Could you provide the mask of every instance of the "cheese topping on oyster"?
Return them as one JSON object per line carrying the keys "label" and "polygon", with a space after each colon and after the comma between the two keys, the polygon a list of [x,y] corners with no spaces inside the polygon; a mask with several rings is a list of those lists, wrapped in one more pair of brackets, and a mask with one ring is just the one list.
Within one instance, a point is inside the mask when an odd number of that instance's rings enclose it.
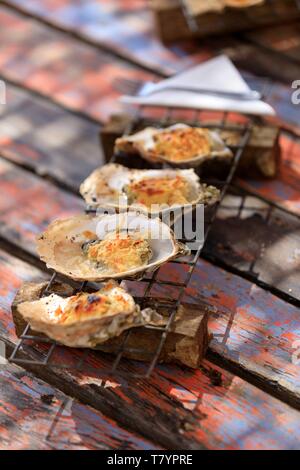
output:
{"label": "cheese topping on oyster", "polygon": [[151,259],[152,253],[148,241],[139,234],[130,234],[119,232],[109,233],[103,240],[98,240],[90,242],[84,246],[84,250],[86,253],[89,260],[97,264],[97,266],[100,270],[103,269],[108,273],[115,274],[144,266]]}
{"label": "cheese topping on oyster", "polygon": [[92,347],[122,333],[126,329],[144,324],[144,317],[131,295],[122,288],[114,281],[108,281],[100,291],[92,293],[81,293],[65,298],[53,293],[38,300],[24,302],[18,305],[18,310],[23,317],[30,325],[33,330],[43,333],[62,344],[74,347]]}
{"label": "cheese topping on oyster", "polygon": [[122,211],[131,208],[137,209],[152,214],[158,214],[171,208],[178,207],[192,206],[198,203],[207,205],[215,203],[219,197],[219,190],[212,186],[201,184],[199,178],[193,169],[154,169],[142,170],[130,169],[119,164],[112,163],[95,170],[82,184],[80,188],[80,192],[89,206],[109,208],[112,207]]}
{"label": "cheese topping on oyster", "polygon": [[209,155],[212,146],[209,131],[206,129],[187,127],[182,128],[177,128],[171,129],[154,134],[153,138],[154,144],[152,151],[154,156],[158,155],[174,162],[190,160],[201,155]]}
{"label": "cheese topping on oyster", "polygon": [[189,203],[188,197],[189,197],[188,181],[182,176],[177,175],[175,176],[168,176],[157,178],[145,178],[128,184],[124,189],[128,197],[129,204],[136,203],[144,205],[149,209],[155,204],[165,204],[170,206],[175,205],[184,205]]}
{"label": "cheese topping on oyster", "polygon": [[174,166],[198,166],[206,160],[213,158],[232,158],[232,153],[226,146],[217,132],[205,128],[193,127],[183,124],[177,124],[164,129],[147,128],[137,134],[129,136],[124,136],[116,140],[115,149],[115,153],[126,152],[129,148],[129,153],[135,152],[139,154],[144,158],[152,162],[166,162]]}
{"label": "cheese topping on oyster", "polygon": [[166,262],[188,253],[187,247],[176,240],[172,231],[167,224],[163,223],[159,218],[149,218],[139,213],[133,211],[124,213],[109,215],[105,214],[94,217],[90,215],[82,215],[71,217],[67,219],[54,221],[38,239],[37,244],[37,250],[42,260],[51,268],[62,274],[77,280],[86,281],[102,281],[112,278],[118,279],[123,278],[140,278],[145,271],[153,271]]}

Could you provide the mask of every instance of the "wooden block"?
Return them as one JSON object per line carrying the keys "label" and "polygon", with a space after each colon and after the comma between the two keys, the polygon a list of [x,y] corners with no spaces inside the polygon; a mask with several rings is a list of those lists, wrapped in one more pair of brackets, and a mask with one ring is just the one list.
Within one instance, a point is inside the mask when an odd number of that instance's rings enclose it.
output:
{"label": "wooden block", "polygon": [[[209,310],[208,306],[198,306],[185,304],[179,307],[177,314],[160,356],[160,362],[173,362],[185,365],[192,368],[197,368],[201,363],[206,353],[209,341],[207,326]],[[159,345],[161,337],[161,333],[153,330],[142,328],[133,328],[126,345],[126,349],[132,348],[140,350],[141,352],[135,352],[125,351],[124,356],[130,359],[145,361],[150,361],[153,357]],[[26,323],[18,310],[18,305],[23,302],[28,301],[38,300],[46,287],[48,283],[31,283],[25,282],[18,291],[12,304],[12,313],[17,336],[21,335],[26,327]],[[125,333],[117,337],[112,339],[96,347],[95,349],[110,353],[117,353],[124,340]],[[59,295],[63,294],[72,295],[73,289],[68,284],[54,283],[50,291]],[[161,326],[165,325],[168,319],[166,312],[158,310],[165,318]]]}
{"label": "wooden block", "polygon": [[[238,174],[250,176],[260,176],[268,178],[276,177],[280,158],[279,135],[279,128],[275,126],[265,125],[255,125],[250,140],[242,156],[238,170]],[[114,144],[115,140],[126,132],[131,126],[133,119],[130,115],[121,114],[123,115],[114,115],[106,125],[101,128],[100,133],[100,138],[103,149],[104,158],[107,163],[113,155]],[[221,132],[222,137],[228,145],[233,145],[238,144],[240,137],[240,133],[235,131],[226,131]],[[130,156],[131,163],[136,161],[135,156]],[[138,130],[141,126],[137,123],[134,128]],[[201,121],[201,126],[205,126],[205,121]]]}
{"label": "wooden block", "polygon": [[269,181],[256,179],[248,176],[247,178],[238,180],[238,184],[248,191],[263,197],[273,202],[294,214],[300,215],[300,196],[299,192],[300,182],[300,138],[291,134],[281,134],[280,141],[281,156],[279,166],[279,172],[277,178],[268,180]]}
{"label": "wooden block", "polygon": [[300,12],[294,0],[288,0],[273,2],[266,2],[265,4],[253,6],[246,8],[227,8],[222,12],[209,12],[195,16],[194,24],[198,26],[194,31],[189,27],[182,8],[182,4],[180,0],[151,0],[151,6],[154,14],[157,31],[161,39],[166,42],[175,41],[179,39],[195,37],[205,37],[211,35],[224,34],[242,31],[273,24],[281,24],[287,21],[293,21],[300,17]]}

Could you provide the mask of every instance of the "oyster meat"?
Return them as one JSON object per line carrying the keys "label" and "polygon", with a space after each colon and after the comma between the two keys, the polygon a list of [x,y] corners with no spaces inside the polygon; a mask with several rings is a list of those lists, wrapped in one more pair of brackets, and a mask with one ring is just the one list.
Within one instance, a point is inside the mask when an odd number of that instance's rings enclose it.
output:
{"label": "oyster meat", "polygon": [[126,329],[144,324],[144,317],[138,305],[136,305],[132,296],[128,293],[114,281],[108,281],[99,291],[92,293],[79,293],[66,298],[56,294],[51,294],[38,300],[24,302],[18,305],[18,311],[34,330],[44,334],[61,344],[72,347],[93,347],[111,338],[119,335]]}
{"label": "oyster meat", "polygon": [[199,178],[193,169],[189,169],[135,170],[127,168],[121,165],[112,163],[95,170],[82,184],[80,188],[80,192],[87,204],[94,207],[115,208],[119,210],[136,209],[146,212],[153,215],[175,207],[181,207],[192,206],[196,204],[213,204],[218,200],[220,191],[217,188],[200,183]]}
{"label": "oyster meat", "polygon": [[167,163],[174,166],[196,167],[200,165],[206,160],[210,160],[214,158],[231,159],[233,156],[232,152],[227,147],[217,132],[210,130],[206,128],[192,127],[185,124],[178,124],[163,129],[147,128],[136,134],[129,136],[124,136],[116,140],[115,149],[116,153],[122,152],[127,153],[137,153],[145,159],[151,162],[158,162]]}
{"label": "oyster meat", "polygon": [[37,244],[37,250],[42,260],[46,262],[47,266],[62,274],[77,280],[88,281],[102,281],[112,278],[140,278],[145,271],[153,271],[165,262],[188,253],[187,247],[176,240],[171,229],[158,218],[152,219],[136,212],[127,212],[118,214],[92,216],[88,215],[81,215],[62,220],[54,221],[38,239]]}

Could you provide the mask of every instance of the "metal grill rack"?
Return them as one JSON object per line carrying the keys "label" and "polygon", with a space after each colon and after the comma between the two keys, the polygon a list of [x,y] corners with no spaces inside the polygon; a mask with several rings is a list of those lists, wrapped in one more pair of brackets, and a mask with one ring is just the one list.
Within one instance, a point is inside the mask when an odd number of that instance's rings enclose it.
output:
{"label": "metal grill rack", "polygon": [[[180,0],[181,7],[187,24],[190,31],[195,34],[200,31],[199,30],[199,26],[196,15],[194,16],[189,7],[189,3],[185,0]],[[279,14],[276,9],[276,6],[280,0],[265,0],[267,4],[271,7],[270,16],[271,14],[275,21],[276,20],[280,19]],[[294,1],[296,8],[300,10],[300,0],[294,0]],[[219,21],[223,19],[219,18]]]}
{"label": "metal grill rack", "polygon": [[[65,348],[50,339],[34,333],[27,325],[11,355],[9,361],[19,364],[60,368],[90,371],[102,376],[122,376],[121,363],[125,352],[142,352],[145,356],[145,351],[134,350],[128,347],[128,340],[132,330],[127,330],[123,337],[122,343],[115,354],[114,359],[105,354],[105,365],[100,369],[92,365],[93,360],[89,361],[89,356],[96,352],[88,349],[82,350]],[[161,268],[150,275],[146,274],[138,283],[143,286],[143,295],[134,295],[135,300],[143,307],[150,305],[155,308],[162,308],[169,313],[165,325],[161,327],[146,325],[145,329],[154,329],[161,337],[153,356],[149,358],[147,365],[135,364],[132,372],[126,371],[126,377],[131,376],[139,378],[149,378],[159,360],[160,355],[178,308],[181,302],[203,248],[203,243],[198,249],[192,250],[190,255],[171,261],[179,267],[184,267],[184,279],[179,281],[163,280],[159,276]],[[205,126],[222,131],[236,131],[239,136],[238,142],[231,148],[234,155],[225,178],[215,180],[214,184],[220,188],[221,194],[220,201],[213,206],[205,226],[204,239],[204,245],[217,214],[217,210],[233,180],[239,161],[249,140],[254,119],[242,115],[239,123],[230,122],[228,112],[217,112],[218,119],[210,123],[205,122]],[[125,130],[127,134],[139,127],[143,127],[149,123],[149,119],[143,115],[144,108],[139,108],[131,127]],[[157,126],[166,126],[174,122],[175,109],[166,109],[163,118],[155,121]],[[152,290],[167,289],[176,289],[176,298],[168,299],[153,295]],[[43,294],[48,294],[56,281],[62,280],[70,285],[70,281],[54,272]],[[193,116],[188,122],[194,125],[201,125],[202,116],[205,111],[196,111],[188,110]],[[74,291],[85,291],[90,292],[98,288],[92,284],[83,283],[74,287]],[[59,352],[61,347],[73,357],[71,361],[62,361]],[[92,210],[87,208],[88,213]]]}

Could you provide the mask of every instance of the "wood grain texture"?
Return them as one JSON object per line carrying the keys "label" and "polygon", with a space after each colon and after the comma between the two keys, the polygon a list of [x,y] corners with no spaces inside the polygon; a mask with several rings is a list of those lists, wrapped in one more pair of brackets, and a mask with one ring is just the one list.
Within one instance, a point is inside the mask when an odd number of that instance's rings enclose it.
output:
{"label": "wood grain texture", "polygon": [[20,368],[10,364],[0,365],[0,450],[110,450],[114,449],[123,450],[156,450],[160,448],[151,442],[123,429],[114,421],[104,416],[99,412],[66,395]]}
{"label": "wood grain texture", "polygon": [[7,86],[7,105],[0,108],[0,154],[7,159],[27,168],[44,177],[48,177],[73,190],[77,189],[82,181],[93,169],[102,164],[103,160],[98,136],[99,126],[72,113],[64,110],[58,106],[13,86]]}
{"label": "wood grain texture", "polygon": [[[75,374],[69,371],[54,370],[38,367],[34,372],[65,392],[98,409],[129,430],[140,433],[168,448],[183,449],[201,448],[222,449],[300,449],[299,432],[299,413],[288,406],[239,378],[208,362],[200,369],[195,371],[174,366],[159,366],[150,381],[127,379],[113,380],[101,373],[101,369],[107,366],[109,362],[103,354],[91,352],[86,360],[84,373]],[[1,288],[0,307],[0,334],[8,345],[15,342],[10,311],[10,300],[23,280],[29,280],[39,274],[38,270],[2,251],[0,269]],[[65,361],[78,360],[78,351],[62,349],[59,357]],[[125,361],[122,367],[124,373],[137,368],[142,371],[143,365]],[[106,436],[105,444],[119,440],[118,428],[113,424],[112,441]],[[84,429],[84,420],[81,414],[78,429]],[[88,366],[99,368],[96,374],[89,371]],[[144,445],[143,441],[135,440],[133,445]],[[72,407],[72,419],[77,416]],[[59,441],[63,446],[60,433]]]}
{"label": "wood grain texture", "polygon": [[[148,73],[133,65],[101,50],[96,49],[52,28],[48,28],[5,7],[0,7],[0,39],[3,46],[0,56],[0,73],[5,78],[39,93],[72,110],[80,111],[93,119],[104,121],[113,113],[121,110],[121,105],[118,101],[120,94],[113,85],[115,78],[150,80],[159,78],[156,73]],[[290,99],[291,91],[290,84],[298,75],[299,67],[283,60],[283,63],[275,62],[268,54],[252,45],[243,43],[229,37],[222,39],[211,39],[206,43],[202,43],[200,52],[197,44],[182,56],[187,60],[196,50],[195,65],[221,53],[226,53],[239,68],[263,77],[267,76],[287,83],[283,85],[272,81],[266,99],[276,110],[281,121],[285,121],[285,125],[299,130],[299,117],[298,108],[292,104]],[[141,43],[142,55],[147,58],[147,41]],[[265,85],[265,80],[255,77],[256,86]],[[256,57],[255,64],[252,57]]]}
{"label": "wood grain texture", "polygon": [[126,59],[131,60],[158,73],[167,74],[180,71],[192,65],[205,56],[205,50],[198,48],[194,41],[183,41],[173,44],[169,47],[164,46],[156,35],[152,13],[149,9],[149,5],[144,0],[115,2],[113,6],[104,1],[95,2],[88,0],[81,2],[74,2],[70,0],[61,0],[54,3],[46,1],[42,4],[37,0],[33,0],[25,3],[20,0],[10,0],[5,3],[52,25],[56,28],[60,28],[73,34],[82,40],[94,45],[107,48],[121,55]]}
{"label": "wood grain texture", "polygon": [[65,191],[60,190],[48,182],[38,177],[7,162],[2,160],[0,163],[0,182],[1,192],[7,196],[0,199],[0,212],[1,216],[0,233],[3,238],[32,253],[35,253],[35,243],[36,237],[53,219],[66,217],[84,211],[84,204],[80,199]]}
{"label": "wood grain texture", "polygon": [[[300,340],[298,322],[299,309],[281,300],[252,283],[222,270],[201,260],[187,290],[186,302],[197,303],[198,298],[217,308],[216,318],[210,320],[210,328],[215,337],[212,348],[237,366],[251,371],[259,377],[266,379],[268,384],[273,387],[276,393],[291,395],[291,401],[299,403],[300,391],[300,380],[299,369],[292,361],[296,341]],[[68,195],[22,170],[17,170],[5,162],[0,179],[0,185],[4,186],[7,197],[1,203],[0,232],[3,237],[35,255],[34,238],[50,221],[58,217],[78,212],[81,206],[79,198]],[[157,279],[183,280],[186,275],[185,270],[172,263],[160,269]],[[177,290],[155,283],[151,291],[151,295],[158,298],[168,298],[177,294]],[[129,288],[135,293],[135,283],[129,283]],[[24,200],[26,205],[24,210]]]}
{"label": "wood grain texture", "polygon": [[295,22],[294,24],[282,25],[274,27],[265,28],[258,31],[245,33],[244,36],[252,42],[273,52],[284,55],[293,61],[300,64],[300,28],[299,23]]}
{"label": "wood grain texture", "polygon": [[[94,45],[104,46],[128,59],[133,61],[158,73],[166,75],[183,70],[207,58],[213,53],[218,53],[217,49],[213,51],[211,44],[201,38],[201,48],[199,48],[199,41],[191,39],[172,42],[165,46],[157,36],[157,30],[165,34],[169,26],[174,34],[178,34],[177,18],[181,25],[187,31],[186,23],[181,14],[176,15],[175,21],[170,20],[170,13],[166,10],[163,32],[155,21],[155,15],[150,11],[148,2],[141,0],[136,2],[124,1],[115,4],[113,8],[102,0],[96,3],[91,0],[75,3],[70,0],[61,0],[55,3],[44,1],[42,5],[39,0],[27,2],[20,0],[4,0],[6,4],[52,25],[56,28],[61,28]],[[276,75],[281,77],[288,74],[292,66],[286,62],[284,55],[290,56],[283,47],[280,48],[281,56],[278,60],[282,60],[286,66],[277,68],[271,63],[263,64],[263,55],[268,61],[268,57],[258,48],[253,48],[260,57],[260,65],[265,71],[264,75],[270,75],[270,70]],[[268,45],[268,34],[264,35],[264,28],[258,35],[257,45]],[[279,41],[282,34],[278,27],[272,27],[274,42]],[[224,38],[219,41],[218,49],[222,50]],[[234,23],[243,27],[240,20],[234,19]],[[209,23],[205,18],[205,26],[201,25],[202,32]],[[290,31],[297,27],[289,26]],[[295,44],[295,33],[292,37]],[[156,3],[161,6],[162,1]],[[244,44],[240,42],[240,49]],[[243,35],[248,40],[249,36]],[[279,18],[282,22],[282,14]]]}
{"label": "wood grain texture", "polygon": [[[226,196],[219,210],[204,251],[206,256],[246,273],[248,277],[256,282],[261,281],[295,299],[300,300],[300,218],[275,207],[270,213],[270,205],[259,199],[241,192],[240,195],[230,195]],[[244,206],[240,208],[244,200]]]}
{"label": "wood grain texture", "polygon": [[1,6],[0,11],[0,39],[3,45],[0,56],[0,72],[6,78],[44,95],[72,110],[80,111],[97,120],[105,120],[111,113],[121,109],[121,105],[118,100],[119,94],[113,85],[114,79],[123,77],[128,79],[133,78],[145,80],[153,79],[154,75],[146,72],[106,52],[92,48],[63,33],[48,28],[31,19],[27,19]]}

